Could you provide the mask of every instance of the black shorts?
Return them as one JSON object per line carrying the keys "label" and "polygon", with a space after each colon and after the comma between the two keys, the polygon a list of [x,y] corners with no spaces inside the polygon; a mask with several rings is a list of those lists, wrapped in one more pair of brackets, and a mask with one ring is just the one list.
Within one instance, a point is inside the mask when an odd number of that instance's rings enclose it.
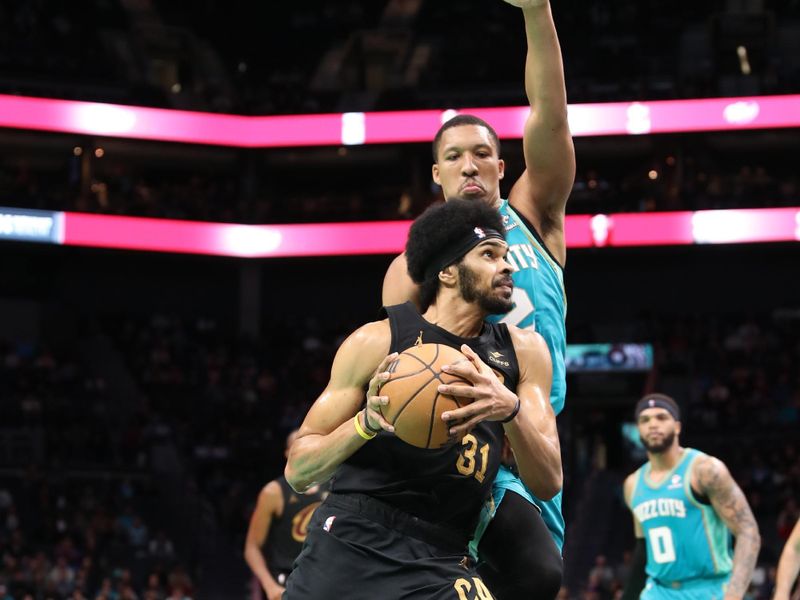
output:
{"label": "black shorts", "polygon": [[302,551],[287,582],[283,600],[436,600],[494,600],[467,557],[466,538],[391,507],[370,497],[358,494],[330,494],[313,515]]}

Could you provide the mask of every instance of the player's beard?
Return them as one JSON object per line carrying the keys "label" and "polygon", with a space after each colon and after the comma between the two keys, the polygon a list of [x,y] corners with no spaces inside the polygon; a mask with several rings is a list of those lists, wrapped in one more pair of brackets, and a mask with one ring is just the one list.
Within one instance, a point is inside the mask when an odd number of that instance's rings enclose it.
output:
{"label": "player's beard", "polygon": [[[468,268],[464,263],[458,264],[459,282],[459,287],[461,295],[466,302],[477,302],[480,308],[489,314],[504,314],[510,311],[513,307],[513,301],[509,298],[507,299],[494,294],[495,280],[490,291],[481,291],[478,286],[478,279],[474,272]],[[506,279],[505,276],[500,279]]]}
{"label": "player's beard", "polygon": [[673,431],[663,437],[660,442],[650,444],[644,437],[640,436],[640,439],[645,448],[649,453],[656,454],[662,453],[669,449],[673,445],[676,435],[675,431]]}

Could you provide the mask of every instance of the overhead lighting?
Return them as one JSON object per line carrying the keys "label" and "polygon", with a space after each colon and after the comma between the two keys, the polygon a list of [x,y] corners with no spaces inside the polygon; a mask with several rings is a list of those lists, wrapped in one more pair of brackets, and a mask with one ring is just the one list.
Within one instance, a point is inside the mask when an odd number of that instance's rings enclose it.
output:
{"label": "overhead lighting", "polygon": [[737,47],[737,55],[739,59],[741,73],[744,75],[750,75],[752,71],[748,56],[748,52],[745,46],[741,45]]}

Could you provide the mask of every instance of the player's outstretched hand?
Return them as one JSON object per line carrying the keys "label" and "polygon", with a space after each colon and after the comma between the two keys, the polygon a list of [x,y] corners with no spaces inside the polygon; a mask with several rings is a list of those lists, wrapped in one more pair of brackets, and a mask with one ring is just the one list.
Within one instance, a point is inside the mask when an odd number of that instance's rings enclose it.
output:
{"label": "player's outstretched hand", "polygon": [[548,0],[502,0],[505,2],[514,6],[521,8],[529,8],[541,6],[547,4]]}
{"label": "player's outstretched hand", "polygon": [[461,408],[442,413],[442,419],[452,424],[449,433],[454,439],[459,439],[482,421],[503,421],[513,412],[517,402],[517,396],[507,388],[503,384],[493,370],[467,345],[462,345],[460,350],[469,360],[443,367],[444,371],[470,381],[474,385],[440,385],[438,390],[442,393],[473,401]]}
{"label": "player's outstretched hand", "polygon": [[364,417],[366,427],[372,432],[383,430],[390,432],[394,432],[394,427],[383,418],[380,411],[381,407],[388,406],[389,402],[388,396],[380,396],[380,387],[391,378],[391,374],[387,370],[389,366],[397,357],[398,353],[396,352],[389,355],[381,362],[369,383],[367,394],[367,402]]}

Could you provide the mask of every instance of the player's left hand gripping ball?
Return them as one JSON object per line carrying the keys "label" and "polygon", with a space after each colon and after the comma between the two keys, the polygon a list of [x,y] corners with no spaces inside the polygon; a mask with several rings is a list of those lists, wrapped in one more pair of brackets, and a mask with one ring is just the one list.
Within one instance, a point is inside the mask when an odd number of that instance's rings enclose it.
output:
{"label": "player's left hand gripping ball", "polygon": [[389,366],[397,357],[398,353],[394,352],[384,358],[369,383],[367,394],[367,398],[365,416],[367,420],[365,424],[372,432],[379,428],[389,432],[394,432],[394,427],[384,419],[381,413],[381,407],[388,405],[390,399],[386,396],[380,395],[380,387],[391,378],[391,374],[387,370]]}

